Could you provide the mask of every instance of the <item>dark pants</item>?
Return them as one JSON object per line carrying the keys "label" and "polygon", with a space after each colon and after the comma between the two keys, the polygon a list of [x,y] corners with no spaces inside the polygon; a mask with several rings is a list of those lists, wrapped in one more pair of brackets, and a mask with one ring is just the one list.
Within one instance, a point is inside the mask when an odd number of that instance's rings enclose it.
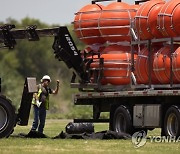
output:
{"label": "dark pants", "polygon": [[43,130],[45,125],[46,113],[46,109],[41,107],[39,108],[35,105],[33,105],[34,111],[34,119],[31,130],[36,131],[37,127],[38,128],[38,132],[43,133]]}

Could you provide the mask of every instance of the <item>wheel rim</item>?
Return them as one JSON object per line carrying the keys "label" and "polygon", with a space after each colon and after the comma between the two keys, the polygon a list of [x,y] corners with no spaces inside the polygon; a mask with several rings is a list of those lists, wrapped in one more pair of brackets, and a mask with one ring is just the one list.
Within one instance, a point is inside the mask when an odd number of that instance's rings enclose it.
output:
{"label": "wheel rim", "polygon": [[176,136],[178,131],[178,121],[176,115],[173,113],[171,113],[168,118],[167,121],[167,130],[169,135],[172,136]]}
{"label": "wheel rim", "polygon": [[0,132],[7,126],[8,116],[6,111],[1,105],[0,107]]}
{"label": "wheel rim", "polygon": [[115,128],[116,132],[120,132],[118,133],[122,132],[125,132],[126,124],[125,118],[123,114],[119,113],[119,115],[118,113],[116,117]]}

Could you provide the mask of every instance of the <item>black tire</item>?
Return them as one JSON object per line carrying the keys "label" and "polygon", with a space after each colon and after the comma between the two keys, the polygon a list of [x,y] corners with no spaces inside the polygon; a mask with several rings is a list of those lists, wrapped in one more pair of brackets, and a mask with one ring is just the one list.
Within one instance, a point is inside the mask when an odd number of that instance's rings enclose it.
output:
{"label": "black tire", "polygon": [[121,105],[121,106],[118,107],[115,111],[113,118],[113,130],[119,133],[123,133],[132,134],[133,130],[132,132],[132,119],[129,111],[127,107]]}
{"label": "black tire", "polygon": [[7,99],[3,96],[0,96],[0,138],[7,137],[12,133],[15,125],[15,119],[16,115],[15,114],[15,110],[11,103],[11,101]]}
{"label": "black tire", "polygon": [[165,115],[164,122],[164,126],[163,131],[165,132],[163,132],[165,136],[172,136],[176,137],[180,136],[180,108],[177,106],[171,106],[167,111]]}

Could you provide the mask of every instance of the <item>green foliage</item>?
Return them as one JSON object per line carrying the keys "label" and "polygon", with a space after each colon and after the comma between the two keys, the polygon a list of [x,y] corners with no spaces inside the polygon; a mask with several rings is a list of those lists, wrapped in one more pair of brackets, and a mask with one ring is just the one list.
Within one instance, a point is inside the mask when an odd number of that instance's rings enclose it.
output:
{"label": "green foliage", "polygon": [[[14,105],[18,108],[21,98],[25,77],[29,77],[29,76],[37,78],[37,83],[39,83],[43,75],[47,74],[51,76],[52,80],[51,87],[54,89],[56,85],[56,80],[59,79],[60,81],[60,93],[56,96],[51,96],[50,101],[51,105],[49,113],[53,113],[58,114],[60,113],[69,117],[73,117],[76,111],[73,111],[72,94],[78,92],[77,89],[70,89],[70,82],[72,74],[72,70],[69,70],[63,62],[59,62],[54,56],[52,46],[53,42],[53,38],[40,38],[40,41],[38,41],[18,40],[14,50],[2,49],[0,51],[0,76],[2,79],[2,93],[8,96],[12,101]],[[54,25],[49,25],[40,21],[41,20],[29,18],[28,17],[23,19],[20,22],[10,18],[7,19],[7,23],[16,25],[16,28],[24,28],[30,25],[37,25],[38,28],[51,28],[56,26]],[[84,44],[77,39],[73,31],[73,25],[67,25],[70,32],[79,50],[84,48]]]}

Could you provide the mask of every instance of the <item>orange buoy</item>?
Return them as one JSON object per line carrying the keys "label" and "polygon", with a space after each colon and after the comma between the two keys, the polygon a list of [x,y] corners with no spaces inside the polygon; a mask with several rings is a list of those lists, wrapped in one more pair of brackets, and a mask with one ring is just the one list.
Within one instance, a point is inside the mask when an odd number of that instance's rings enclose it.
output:
{"label": "orange buoy", "polygon": [[105,40],[111,42],[130,41],[130,19],[133,19],[135,10],[132,10],[132,7],[129,5],[125,3],[121,2],[113,2],[105,7],[102,11],[99,22],[99,29],[102,36]]}
{"label": "orange buoy", "polygon": [[115,85],[125,85],[130,83],[130,61],[131,55],[128,53],[110,54],[110,53],[108,54],[104,54],[103,53],[102,58],[104,58],[104,78],[108,84],[109,83]]}
{"label": "orange buoy", "polygon": [[[138,84],[148,84],[149,82],[149,62],[148,47],[147,49],[146,47],[139,51],[139,52],[137,56],[136,62],[135,65],[135,73],[136,79]],[[152,68],[151,73],[151,81],[153,84],[157,84],[158,82],[158,81]],[[159,46],[154,46],[151,54],[154,55],[154,54],[159,48]],[[152,62],[154,61],[154,57],[152,55]],[[152,64],[151,67],[153,68]]]}
{"label": "orange buoy", "polygon": [[[100,53],[102,53],[100,57],[104,59],[103,72],[103,79],[101,80],[101,84],[105,84],[120,85],[126,85],[130,83],[130,78],[131,64],[131,60],[130,47],[126,46],[115,45],[111,45],[107,47]],[[95,61],[97,62],[95,62],[91,64],[91,68],[98,68],[99,66],[99,62]]]}
{"label": "orange buoy", "polygon": [[173,68],[174,78],[176,78],[178,84],[180,81],[180,47],[178,47],[174,53],[172,57],[172,64]]}
{"label": "orange buoy", "polygon": [[158,29],[157,22],[157,20],[158,14],[161,8],[165,3],[163,0],[151,0],[153,1],[149,1],[141,5],[136,14],[135,19],[135,28],[137,31],[140,38],[143,39],[161,38],[162,36],[162,35]]}
{"label": "orange buoy", "polygon": [[103,7],[102,5],[94,4],[84,6],[78,13],[77,11],[74,21],[74,30],[77,36],[80,40],[86,44],[90,45],[95,44],[101,44],[105,43],[105,41],[101,36],[98,27],[98,23]]}
{"label": "orange buoy", "polygon": [[179,36],[180,34],[180,22],[179,18],[180,12],[180,0],[170,0],[172,1],[168,1],[162,8],[158,15],[158,23],[160,30],[163,35],[163,36],[168,37],[172,37]]}
{"label": "orange buoy", "polygon": [[155,52],[154,58],[153,65],[153,70],[155,74],[155,75],[160,83],[162,84],[166,84],[170,83],[170,50],[169,46],[165,47],[164,47],[159,50],[156,54]]}
{"label": "orange buoy", "polygon": [[[167,46],[163,47],[159,50],[157,52],[154,57],[153,66],[153,70],[155,74],[156,77],[161,84],[170,84],[170,72],[171,66],[170,62],[171,50],[170,46]],[[174,76],[174,82],[177,82],[176,78]],[[174,46],[175,50],[177,47],[175,44]],[[176,63],[175,61],[174,64]]]}

